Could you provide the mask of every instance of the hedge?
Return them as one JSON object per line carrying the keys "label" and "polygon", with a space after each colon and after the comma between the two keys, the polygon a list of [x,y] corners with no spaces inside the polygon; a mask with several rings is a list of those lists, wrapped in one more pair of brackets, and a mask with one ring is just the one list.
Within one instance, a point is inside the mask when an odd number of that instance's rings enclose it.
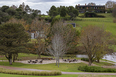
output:
{"label": "hedge", "polygon": [[54,76],[63,74],[59,71],[53,71],[49,72],[43,71],[42,72],[38,71],[24,71],[12,70],[1,68],[0,69],[0,73],[11,74],[24,75],[28,75],[41,76]]}
{"label": "hedge", "polygon": [[106,68],[104,68],[96,66],[79,66],[78,69],[79,70],[87,72],[111,72],[116,73],[116,69]]}

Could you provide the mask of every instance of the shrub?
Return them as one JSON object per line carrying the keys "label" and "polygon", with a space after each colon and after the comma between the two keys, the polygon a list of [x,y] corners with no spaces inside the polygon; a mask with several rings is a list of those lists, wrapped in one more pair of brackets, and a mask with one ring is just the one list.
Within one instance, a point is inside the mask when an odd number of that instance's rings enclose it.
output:
{"label": "shrub", "polygon": [[79,66],[78,69],[79,70],[87,72],[116,72],[116,69],[106,68],[104,68],[96,66]]}
{"label": "shrub", "polygon": [[85,17],[97,17],[104,18],[106,16],[100,15],[95,14],[97,13],[91,12],[87,12],[83,15],[85,15]]}
{"label": "shrub", "polygon": [[97,14],[93,12],[86,12],[85,15],[85,17],[97,17]]}
{"label": "shrub", "polygon": [[116,19],[113,19],[113,23],[116,23]]}
{"label": "shrub", "polygon": [[81,58],[81,60],[85,61],[89,61],[89,59],[87,58]]}
{"label": "shrub", "polygon": [[63,74],[59,71],[53,71],[49,72],[43,71],[42,72],[36,71],[21,71],[11,70],[0,68],[0,73],[11,74],[24,75],[28,75],[41,76],[53,76],[60,75]]}

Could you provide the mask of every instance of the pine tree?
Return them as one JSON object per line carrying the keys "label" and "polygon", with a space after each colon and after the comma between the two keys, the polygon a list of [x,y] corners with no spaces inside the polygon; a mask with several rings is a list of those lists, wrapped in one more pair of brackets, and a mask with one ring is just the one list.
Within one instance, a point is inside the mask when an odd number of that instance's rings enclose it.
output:
{"label": "pine tree", "polygon": [[14,55],[25,51],[25,47],[24,44],[25,44],[29,41],[29,37],[28,33],[26,33],[24,28],[21,24],[13,23],[6,23],[1,25],[0,26],[0,52],[3,53],[8,60],[11,66],[12,64],[12,56]]}

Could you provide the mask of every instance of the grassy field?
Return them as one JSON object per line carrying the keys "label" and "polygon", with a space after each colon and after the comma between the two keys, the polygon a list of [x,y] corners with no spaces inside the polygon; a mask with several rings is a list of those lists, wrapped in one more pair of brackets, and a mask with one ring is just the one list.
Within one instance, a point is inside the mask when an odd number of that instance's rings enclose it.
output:
{"label": "grassy field", "polygon": [[[26,75],[16,75],[8,74],[4,74],[0,73],[0,77],[38,77],[38,76],[34,76]],[[78,77],[78,75],[58,75],[60,76],[54,76],[56,77]],[[53,76],[39,76],[40,77],[55,77]]]}
{"label": "grassy field", "polygon": [[[67,21],[70,22],[76,23],[77,29],[80,29],[85,26],[92,25],[98,26],[102,26],[108,31],[109,31],[114,35],[116,35],[116,29],[115,31],[116,27],[116,23],[113,23],[113,19],[114,19],[110,13],[106,14],[105,13],[101,14],[97,14],[99,15],[103,15],[106,17],[104,18],[85,18],[77,17],[77,19],[81,19],[83,21]],[[80,14],[80,16],[82,15],[84,14]]]}
{"label": "grassy field", "polygon": [[95,64],[99,66],[113,66],[114,64],[106,62],[102,62],[98,63],[96,62],[92,62]]}
{"label": "grassy field", "polygon": [[0,62],[0,65],[9,66],[14,67],[27,68],[35,69],[48,70],[55,70],[69,72],[82,72],[77,69],[79,68],[77,67],[86,65],[88,64],[80,63],[60,63],[60,67],[56,66],[55,63],[49,64],[39,64],[41,65],[35,64],[26,64],[18,63],[16,62],[12,64],[14,65],[9,65],[9,63],[7,62]]}
{"label": "grassy field", "polygon": [[[115,75],[60,75],[58,76],[39,76],[40,77],[116,77]],[[0,73],[0,77],[38,77],[38,76],[34,76],[26,75],[18,75],[6,74]]]}

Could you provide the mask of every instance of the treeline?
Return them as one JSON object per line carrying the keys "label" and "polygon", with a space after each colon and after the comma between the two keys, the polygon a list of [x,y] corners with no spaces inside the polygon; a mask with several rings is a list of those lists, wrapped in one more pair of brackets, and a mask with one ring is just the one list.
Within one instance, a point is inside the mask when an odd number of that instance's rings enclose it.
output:
{"label": "treeline", "polygon": [[5,5],[0,8],[0,24],[3,23],[7,22],[9,19],[13,18],[20,19],[24,19],[29,25],[34,18],[35,20],[35,17],[39,15],[40,13],[41,15],[41,11],[36,9],[36,10],[31,8],[27,5],[26,5],[23,3],[18,6],[20,7],[16,7],[15,5],[13,5],[10,7]]}
{"label": "treeline", "polygon": [[54,5],[49,9],[51,10],[47,11],[48,15],[51,17],[56,17],[54,16],[60,15],[62,17],[69,17],[70,19],[74,18],[79,15],[79,13],[77,9],[72,6],[66,7],[65,6],[55,7]]}

